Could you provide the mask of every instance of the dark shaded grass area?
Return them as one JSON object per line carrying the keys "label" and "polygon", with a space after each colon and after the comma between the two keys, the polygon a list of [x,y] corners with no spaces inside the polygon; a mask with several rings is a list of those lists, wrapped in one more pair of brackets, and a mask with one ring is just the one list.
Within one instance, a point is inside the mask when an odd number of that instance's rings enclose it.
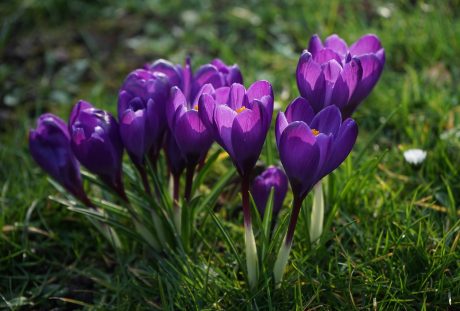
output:
{"label": "dark shaded grass area", "polygon": [[[0,307],[8,309],[68,309],[93,306],[102,309],[329,309],[376,309],[454,310],[460,307],[459,239],[460,161],[460,115],[458,87],[460,79],[460,2],[456,1],[329,1],[324,3],[305,1],[260,2],[206,1],[49,1],[1,2],[0,58]],[[118,87],[129,71],[159,57],[181,62],[188,53],[192,54],[195,67],[218,56],[228,63],[237,62],[242,69],[247,86],[256,79],[268,79],[274,85],[276,102],[285,107],[297,94],[294,74],[298,56],[312,34],[319,33],[323,37],[336,32],[350,43],[369,31],[381,38],[387,54],[387,64],[380,82],[354,116],[360,126],[360,135],[352,157],[328,179],[326,189],[330,228],[319,246],[309,246],[305,222],[310,202],[306,203],[298,228],[285,284],[278,290],[268,287],[256,294],[249,294],[228,245],[210,220],[200,226],[196,257],[166,260],[153,255],[134,241],[131,255],[118,256],[85,218],[70,212],[47,197],[56,192],[32,161],[27,150],[27,132],[39,114],[49,111],[66,118],[72,105],[81,97],[115,113]],[[244,247],[236,179],[220,197],[217,213],[241,252]],[[428,150],[427,161],[417,170],[404,162],[401,152],[411,146]],[[226,170],[220,163],[215,169],[216,178]],[[269,157],[264,152],[261,164],[267,164]]]}

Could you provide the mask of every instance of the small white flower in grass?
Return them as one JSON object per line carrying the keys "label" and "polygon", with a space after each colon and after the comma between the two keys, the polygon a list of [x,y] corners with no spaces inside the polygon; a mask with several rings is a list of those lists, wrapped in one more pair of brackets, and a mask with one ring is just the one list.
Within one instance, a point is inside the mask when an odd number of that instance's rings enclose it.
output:
{"label": "small white flower in grass", "polygon": [[415,165],[419,165],[425,160],[427,153],[425,150],[419,149],[409,149],[403,153],[405,160],[410,164]]}

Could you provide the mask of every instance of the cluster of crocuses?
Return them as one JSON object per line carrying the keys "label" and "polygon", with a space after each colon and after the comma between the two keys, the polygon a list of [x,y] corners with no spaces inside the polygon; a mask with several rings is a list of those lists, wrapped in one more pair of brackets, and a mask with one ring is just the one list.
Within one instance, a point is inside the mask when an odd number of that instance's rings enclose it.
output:
{"label": "cluster of crocuses", "polygon": [[[310,240],[315,241],[321,236],[324,208],[321,179],[337,168],[346,158],[352,149],[357,137],[357,124],[350,117],[362,100],[367,97],[379,78],[385,62],[385,53],[376,35],[365,35],[349,47],[339,36],[331,35],[323,43],[317,35],[311,38],[308,48],[301,55],[297,66],[296,79],[300,95],[289,104],[284,112],[279,112],[275,124],[276,143],[283,168],[270,167],[251,182],[251,173],[259,157],[272,122],[274,96],[271,84],[266,81],[256,81],[245,89],[238,65],[229,66],[217,59],[201,67],[193,74],[189,57],[183,67],[163,60],[159,60],[129,74],[121,87],[118,98],[118,121],[108,112],[96,108],[82,100],[73,107],[68,124],[52,114],[44,114],[39,118],[37,129],[31,130],[29,140],[31,153],[38,164],[70,193],[88,207],[94,206],[83,189],[79,166],[79,162],[116,193],[129,206],[129,200],[124,190],[122,174],[122,155],[125,148],[139,174],[145,193],[152,197],[160,193],[150,190],[153,177],[149,178],[148,167],[155,173],[161,149],[166,159],[169,173],[173,178],[172,213],[179,236],[182,227],[181,207],[191,200],[194,175],[204,162],[214,140],[228,153],[240,177],[246,249],[247,276],[251,287],[257,284],[259,267],[257,249],[251,221],[250,191],[262,218],[270,197],[272,214],[276,216],[283,204],[289,181],[293,196],[293,207],[284,240],[273,266],[275,283],[280,281],[288,259],[302,202],[313,188],[315,193],[310,226]],[[150,235],[138,220],[134,219],[137,230],[152,246],[156,247],[162,242]],[[179,190],[180,180],[185,170],[185,188],[182,199]]]}

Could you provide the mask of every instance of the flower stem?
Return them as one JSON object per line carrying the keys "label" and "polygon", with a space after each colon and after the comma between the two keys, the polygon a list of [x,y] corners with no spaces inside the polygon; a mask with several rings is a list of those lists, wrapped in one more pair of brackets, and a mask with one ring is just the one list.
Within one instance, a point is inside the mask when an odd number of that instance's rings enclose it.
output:
{"label": "flower stem", "polygon": [[286,236],[285,243],[288,244],[292,244],[292,242],[296,225],[302,204],[303,199],[297,196],[295,196],[293,202],[293,208],[288,229]]}
{"label": "flower stem", "polygon": [[180,175],[173,175],[173,204],[174,222],[176,226],[178,234],[179,235],[181,235],[181,216],[182,218],[181,208],[179,205],[179,201],[180,181]]}
{"label": "flower stem", "polygon": [[323,230],[324,212],[324,199],[322,186],[322,182],[320,181],[313,187],[314,194],[313,203],[310,222],[310,241],[313,242],[318,241],[321,235]]}
{"label": "flower stem", "polygon": [[252,227],[251,214],[249,202],[249,178],[243,175],[242,179],[241,190],[244,220],[245,238],[246,262],[248,277],[249,284],[251,288],[255,288],[257,284],[258,278],[258,258],[256,245],[253,231]]}
{"label": "flower stem", "polygon": [[146,166],[142,164],[140,165],[137,164],[135,165],[138,170],[141,177],[141,178],[145,192],[150,196],[151,194],[151,192],[147,174],[145,167]]}
{"label": "flower stem", "polygon": [[194,172],[196,165],[196,164],[190,164],[192,165],[188,165],[186,171],[186,177],[185,190],[184,197],[187,202],[189,202],[191,198],[192,192],[191,194],[192,190]]}
{"label": "flower stem", "polygon": [[299,214],[303,199],[302,200],[299,196],[295,196],[293,203],[293,208],[287,233],[285,238],[281,246],[276,259],[274,267],[274,272],[273,270],[274,275],[275,285],[281,282],[284,272],[285,268],[287,264],[290,252],[292,245],[294,233]]}
{"label": "flower stem", "polygon": [[242,177],[241,189],[242,201],[243,212],[244,222],[245,227],[248,226],[252,227],[251,215],[249,201],[249,178],[245,177]]}

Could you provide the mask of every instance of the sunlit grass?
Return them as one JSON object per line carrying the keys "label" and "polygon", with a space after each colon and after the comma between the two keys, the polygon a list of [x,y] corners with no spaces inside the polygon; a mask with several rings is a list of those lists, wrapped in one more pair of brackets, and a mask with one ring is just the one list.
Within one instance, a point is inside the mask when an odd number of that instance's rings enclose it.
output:
{"label": "sunlit grass", "polygon": [[[307,1],[290,1],[277,5],[270,3],[230,3],[194,1],[184,4],[180,1],[114,2],[102,1],[95,4],[78,1],[28,1],[0,3],[1,26],[0,34],[0,308],[20,309],[78,306],[106,309],[184,309],[188,310],[271,309],[367,309],[390,310],[409,309],[424,310],[460,308],[460,228],[458,203],[460,199],[460,122],[459,94],[460,70],[460,20],[457,1],[432,3],[397,1],[330,1],[323,3]],[[51,111],[65,118],[71,106],[81,97],[115,113],[117,91],[125,75],[131,70],[159,57],[181,63],[186,53],[192,53],[196,66],[218,55],[228,63],[238,62],[248,85],[255,79],[269,79],[274,85],[276,102],[284,106],[297,95],[294,74],[298,56],[313,33],[325,35],[337,32],[350,43],[369,31],[378,34],[386,50],[387,62],[380,82],[354,116],[360,127],[358,142],[351,156],[326,182],[326,226],[324,235],[318,245],[309,244],[307,222],[312,198],[306,200],[299,222],[285,279],[279,290],[264,284],[258,292],[249,292],[235,254],[244,254],[243,231],[236,177],[219,197],[213,215],[204,209],[197,219],[201,222],[194,243],[197,251],[190,258],[180,253],[175,258],[165,258],[150,252],[134,240],[127,254],[117,254],[82,215],[71,212],[47,197],[57,194],[42,171],[32,162],[27,149],[27,132],[39,113]],[[207,192],[231,166],[227,158],[216,162],[200,191]],[[409,148],[421,148],[427,151],[426,161],[418,169],[405,162],[402,153]],[[277,154],[273,143],[264,150],[260,165],[276,164]],[[280,221],[287,216],[290,200],[288,196]],[[262,279],[271,278],[269,270]]]}

